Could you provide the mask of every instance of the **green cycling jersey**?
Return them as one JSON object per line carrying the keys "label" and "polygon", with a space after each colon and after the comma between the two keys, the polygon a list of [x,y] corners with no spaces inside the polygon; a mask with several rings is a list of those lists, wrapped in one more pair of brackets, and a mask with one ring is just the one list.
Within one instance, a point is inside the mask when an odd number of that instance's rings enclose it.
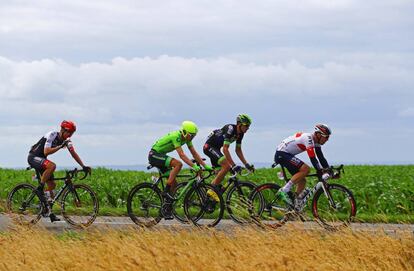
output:
{"label": "green cycling jersey", "polygon": [[159,153],[166,154],[185,144],[187,144],[188,147],[192,147],[193,145],[191,141],[187,141],[181,137],[181,132],[179,129],[178,131],[174,131],[169,133],[158,140],[156,141],[152,147],[153,150]]}

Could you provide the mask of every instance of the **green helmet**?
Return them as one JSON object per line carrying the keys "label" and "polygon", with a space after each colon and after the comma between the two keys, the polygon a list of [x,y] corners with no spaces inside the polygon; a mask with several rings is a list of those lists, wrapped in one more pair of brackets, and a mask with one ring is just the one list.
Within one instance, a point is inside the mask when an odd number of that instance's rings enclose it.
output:
{"label": "green helmet", "polygon": [[197,125],[194,122],[190,121],[184,121],[182,124],[182,125],[181,129],[184,134],[189,133],[194,135],[197,134],[198,130],[198,129]]}
{"label": "green helmet", "polygon": [[246,114],[239,114],[237,117],[237,123],[240,123],[244,125],[251,125],[252,121],[252,119]]}

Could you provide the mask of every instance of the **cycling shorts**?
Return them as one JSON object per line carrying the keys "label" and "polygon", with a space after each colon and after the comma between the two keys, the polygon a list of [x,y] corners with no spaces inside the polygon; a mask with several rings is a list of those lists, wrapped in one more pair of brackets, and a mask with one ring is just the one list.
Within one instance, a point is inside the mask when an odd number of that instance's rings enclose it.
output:
{"label": "cycling shorts", "polygon": [[289,153],[281,151],[276,151],[275,156],[275,162],[285,167],[290,173],[292,175],[296,174],[304,163],[304,162],[295,156]]}
{"label": "cycling shorts", "polygon": [[151,150],[149,153],[148,158],[149,164],[155,167],[156,167],[163,173],[167,172],[169,170],[171,161],[173,158],[165,154],[156,152],[157,151]]}
{"label": "cycling shorts", "polygon": [[219,167],[222,165],[220,165],[225,158],[225,157],[221,152],[219,147],[215,147],[210,145],[206,143],[205,145],[204,143],[203,150],[204,154],[208,156],[210,158],[212,166],[215,167]]}

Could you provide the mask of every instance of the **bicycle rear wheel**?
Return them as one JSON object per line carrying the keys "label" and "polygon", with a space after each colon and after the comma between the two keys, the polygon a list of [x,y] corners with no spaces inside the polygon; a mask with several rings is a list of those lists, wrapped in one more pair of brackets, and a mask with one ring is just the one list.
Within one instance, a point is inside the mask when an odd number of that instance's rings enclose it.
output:
{"label": "bicycle rear wheel", "polygon": [[160,190],[154,184],[150,183],[141,183],[132,188],[128,196],[127,201],[127,208],[128,214],[132,221],[136,224],[140,226],[146,227],[150,227],[156,225],[162,219],[161,212],[161,208],[163,203],[163,199]]}
{"label": "bicycle rear wheel", "polygon": [[276,195],[280,188],[280,186],[274,183],[266,183],[261,185],[257,186],[250,196],[251,206],[250,211],[256,222],[261,226],[275,227],[279,227],[283,225],[289,219],[289,215],[292,211],[292,208],[284,201]]}
{"label": "bicycle rear wheel", "polygon": [[74,184],[72,188],[66,188],[62,196],[61,205],[62,214],[66,222],[70,224],[75,227],[82,228],[87,227],[93,223],[98,213],[99,209],[99,204],[95,192],[88,186],[84,184]]}
{"label": "bicycle rear wheel", "polygon": [[[202,227],[213,227],[217,225],[223,217],[225,205],[221,193],[217,189],[217,188],[209,184],[199,183],[201,184],[196,184],[189,190],[185,196],[184,201],[184,211],[189,221],[191,221],[194,225]],[[208,190],[212,191],[210,195],[206,195]]]}
{"label": "bicycle rear wheel", "polygon": [[354,218],[356,214],[356,202],[353,195],[351,191],[344,186],[337,184],[327,184],[327,190],[330,197],[329,199],[322,188],[317,191],[313,199],[312,206],[312,211],[314,216],[320,223],[324,227],[329,230],[335,230],[348,225]]}
{"label": "bicycle rear wheel", "polygon": [[26,225],[32,225],[37,223],[40,219],[45,206],[41,202],[37,194],[36,188],[30,184],[24,183],[16,186],[12,190],[8,195],[7,200],[7,210],[11,217],[14,222],[19,224]]}
{"label": "bicycle rear wheel", "polygon": [[229,190],[226,197],[226,209],[232,220],[239,224],[245,224],[251,222],[251,218],[249,210],[251,209],[251,203],[249,197],[252,192],[257,186],[253,182],[245,181],[240,181],[233,184]]}

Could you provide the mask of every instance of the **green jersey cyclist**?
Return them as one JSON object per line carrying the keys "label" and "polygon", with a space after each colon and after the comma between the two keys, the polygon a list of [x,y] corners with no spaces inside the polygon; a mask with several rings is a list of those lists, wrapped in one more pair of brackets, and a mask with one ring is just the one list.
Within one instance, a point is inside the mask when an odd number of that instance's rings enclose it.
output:
{"label": "green jersey cyclist", "polygon": [[[254,166],[248,163],[245,158],[241,146],[243,137],[248,130],[253,120],[246,114],[238,114],[236,124],[228,124],[219,129],[213,131],[208,137],[203,147],[203,151],[210,159],[213,167],[222,167],[212,182],[213,185],[219,186],[227,173],[230,169],[234,173],[240,172],[242,168],[234,162],[230,154],[229,147],[231,143],[236,142],[236,146],[235,150],[238,157],[248,170],[254,171]],[[211,197],[214,197],[214,193],[212,193]]]}
{"label": "green jersey cyclist", "polygon": [[195,149],[192,143],[192,139],[197,135],[198,128],[194,122],[190,121],[184,121],[180,130],[174,131],[167,134],[155,142],[150,150],[148,158],[149,164],[160,169],[161,173],[166,173],[171,169],[163,196],[168,207],[166,209],[165,219],[172,219],[172,206],[174,189],[176,184],[176,177],[182,168],[183,163],[180,161],[167,155],[169,153],[175,150],[178,154],[181,160],[191,167],[195,171],[199,171],[202,169],[197,165],[192,162],[183,151],[182,146],[186,144],[194,159],[207,170],[213,170],[210,166],[204,163],[200,156]]}

